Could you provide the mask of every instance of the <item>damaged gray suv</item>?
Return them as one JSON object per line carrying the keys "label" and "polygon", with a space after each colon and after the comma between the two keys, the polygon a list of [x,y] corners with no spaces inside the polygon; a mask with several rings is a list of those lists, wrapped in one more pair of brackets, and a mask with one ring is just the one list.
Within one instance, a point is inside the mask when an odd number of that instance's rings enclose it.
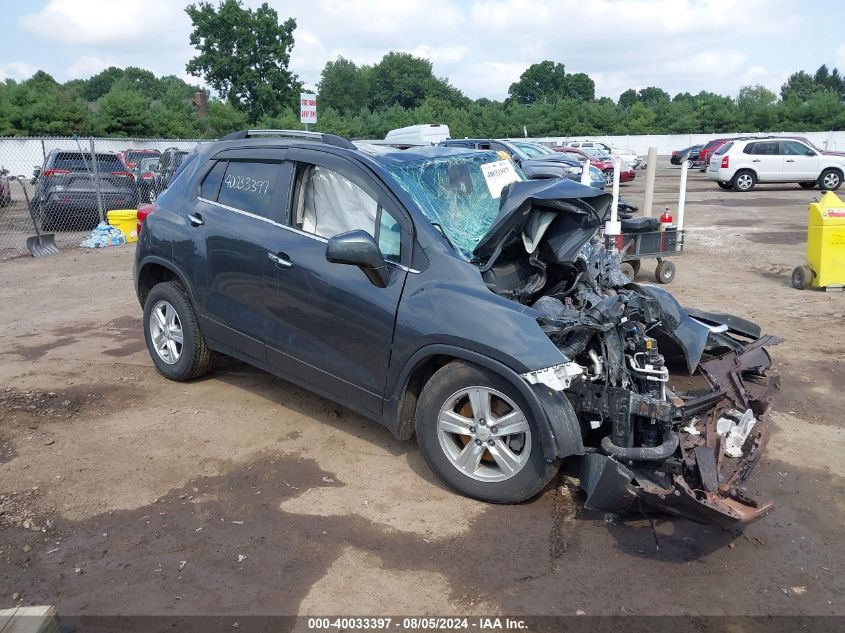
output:
{"label": "damaged gray suv", "polygon": [[578,465],[587,508],[616,512],[647,506],[697,520],[725,525],[742,524],[764,515],[771,505],[750,500],[743,486],[766,444],[768,414],[777,385],[766,346],[779,342],[740,317],[685,308],[659,287],[631,283],[619,270],[619,254],[606,246],[602,230],[612,196],[566,179],[528,181],[512,163],[493,152],[434,147],[404,151],[355,145],[343,138],[322,134],[263,130],[239,132],[199,148],[142,222],[134,272],[148,350],[158,371],[171,380],[188,381],[210,371],[215,353],[235,357],[336,401],[386,426],[399,439],[416,437],[428,465],[446,485],[472,498],[501,503],[524,501],[544,489],[567,457]]}

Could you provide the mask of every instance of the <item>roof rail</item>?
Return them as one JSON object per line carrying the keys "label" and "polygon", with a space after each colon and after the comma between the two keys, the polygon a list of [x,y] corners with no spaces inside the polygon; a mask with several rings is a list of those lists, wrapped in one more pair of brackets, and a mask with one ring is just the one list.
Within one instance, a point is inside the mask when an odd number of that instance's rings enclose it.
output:
{"label": "roof rail", "polygon": [[273,136],[289,138],[297,138],[315,141],[338,147],[349,149],[358,149],[355,145],[346,138],[336,135],[317,132],[298,130],[258,129],[248,129],[234,132],[224,136],[219,140],[234,140],[258,137],[263,136]]}

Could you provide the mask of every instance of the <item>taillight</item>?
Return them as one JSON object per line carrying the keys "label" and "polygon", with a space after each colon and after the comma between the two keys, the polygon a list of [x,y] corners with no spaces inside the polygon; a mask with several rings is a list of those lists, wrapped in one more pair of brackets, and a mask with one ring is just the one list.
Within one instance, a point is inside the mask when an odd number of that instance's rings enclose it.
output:
{"label": "taillight", "polygon": [[49,169],[42,172],[42,177],[48,178],[57,175],[65,175],[70,173],[70,170],[60,169]]}
{"label": "taillight", "polygon": [[157,205],[153,204],[146,204],[138,208],[137,215],[137,219],[136,234],[140,237],[141,232],[143,223],[148,216],[155,214],[157,209]]}
{"label": "taillight", "polygon": [[154,175],[150,172],[147,172],[142,175],[142,179],[144,180],[148,180],[153,179]]}
{"label": "taillight", "polygon": [[729,166],[729,157],[730,156],[726,155],[722,158],[721,164],[721,168],[728,168]]}
{"label": "taillight", "polygon": [[134,177],[131,172],[125,171],[112,171],[110,175],[122,178],[127,178],[134,181]]}

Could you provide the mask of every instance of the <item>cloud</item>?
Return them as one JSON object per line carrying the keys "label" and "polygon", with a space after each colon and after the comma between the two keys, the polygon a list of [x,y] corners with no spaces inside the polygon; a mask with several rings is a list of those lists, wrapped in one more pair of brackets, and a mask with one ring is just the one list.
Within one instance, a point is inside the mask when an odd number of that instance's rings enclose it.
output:
{"label": "cloud", "polygon": [[108,60],[95,55],[87,55],[78,58],[69,65],[63,74],[69,79],[74,79],[79,78],[86,79],[109,67],[119,65],[113,60]]}
{"label": "cloud", "polygon": [[[546,59],[564,63],[569,72],[586,72],[595,80],[597,95],[616,98],[623,90],[657,85],[671,93],[709,91],[735,95],[743,84],[760,83],[776,91],[785,78],[804,64],[817,65],[834,54],[837,66],[845,69],[845,44],[838,32],[832,41],[842,44],[816,61],[810,50],[825,37],[826,11],[822,6],[799,5],[789,0],[745,0],[739,8],[735,0],[562,0],[544,3],[528,0],[267,0],[283,18],[295,17],[297,24],[290,68],[306,83],[316,84],[326,62],[341,55],[359,64],[373,64],[390,50],[409,52],[432,60],[435,75],[446,78],[470,97],[504,98],[509,87],[529,65]],[[194,52],[188,44],[191,25],[181,2],[165,0],[48,0],[43,7],[18,19],[19,28],[38,36],[31,45],[50,52],[59,68],[45,67],[50,72],[79,76],[96,67],[138,65],[159,73],[184,74],[184,64]],[[244,5],[254,9],[264,0],[244,0]],[[5,58],[28,59],[16,50]]]}
{"label": "cloud", "polygon": [[25,62],[16,61],[0,65],[0,80],[10,79],[17,80],[24,80],[30,78],[38,69],[34,66]]}
{"label": "cloud", "polygon": [[174,35],[186,39],[189,20],[180,4],[165,0],[121,0],[117,2],[110,0],[50,0],[40,11],[21,16],[18,22],[20,28],[52,41],[65,44],[78,44],[98,46],[120,46],[131,47],[142,43],[151,44],[171,39]]}
{"label": "cloud", "polygon": [[839,68],[841,72],[845,72],[845,43],[844,43],[836,47],[835,52],[835,67]]}

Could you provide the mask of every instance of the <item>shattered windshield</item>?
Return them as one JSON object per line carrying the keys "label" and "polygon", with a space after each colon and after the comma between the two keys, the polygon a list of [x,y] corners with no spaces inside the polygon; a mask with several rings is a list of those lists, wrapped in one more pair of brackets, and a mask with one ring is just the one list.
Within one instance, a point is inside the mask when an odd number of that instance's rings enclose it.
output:
{"label": "shattered windshield", "polygon": [[502,160],[496,152],[472,152],[390,165],[386,169],[399,185],[408,193],[432,224],[437,225],[459,254],[467,260],[472,259],[472,252],[492,225],[499,212],[501,194],[504,187],[512,182],[526,180],[510,160]]}

